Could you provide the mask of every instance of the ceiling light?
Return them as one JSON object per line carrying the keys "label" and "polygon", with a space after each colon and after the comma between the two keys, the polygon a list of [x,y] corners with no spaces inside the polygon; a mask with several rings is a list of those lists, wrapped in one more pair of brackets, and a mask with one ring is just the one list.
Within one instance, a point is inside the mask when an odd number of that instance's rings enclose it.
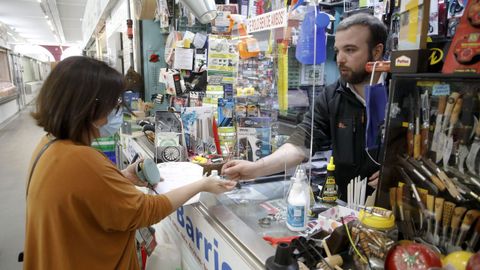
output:
{"label": "ceiling light", "polygon": [[43,1],[41,0],[36,0],[40,3]]}
{"label": "ceiling light", "polygon": [[47,24],[51,27],[52,27],[52,24],[50,20],[47,20]]}
{"label": "ceiling light", "polygon": [[50,17],[47,15],[45,15],[45,19],[48,19]]}

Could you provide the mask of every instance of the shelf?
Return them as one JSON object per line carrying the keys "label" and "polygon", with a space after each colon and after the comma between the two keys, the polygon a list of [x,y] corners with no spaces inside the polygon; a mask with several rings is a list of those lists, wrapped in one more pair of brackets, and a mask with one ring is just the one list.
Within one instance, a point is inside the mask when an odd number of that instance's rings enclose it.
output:
{"label": "shelf", "polygon": [[319,2],[318,4],[319,6],[330,7],[342,6],[344,5],[344,1],[339,1],[335,2]]}
{"label": "shelf", "polygon": [[399,73],[396,73],[391,76],[394,78],[406,78],[427,79],[439,79],[452,78],[473,79],[480,79],[480,75],[479,74],[471,73],[453,73],[449,74],[437,73],[407,73],[403,74]]}
{"label": "shelf", "polygon": [[13,100],[17,99],[18,95],[17,93],[14,94],[9,96],[1,97],[0,98],[0,105],[7,103]]}

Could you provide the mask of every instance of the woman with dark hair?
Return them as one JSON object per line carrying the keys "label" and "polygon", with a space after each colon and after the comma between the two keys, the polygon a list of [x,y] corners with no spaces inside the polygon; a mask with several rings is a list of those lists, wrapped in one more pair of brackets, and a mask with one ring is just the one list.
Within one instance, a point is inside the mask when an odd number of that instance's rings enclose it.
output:
{"label": "woman with dark hair", "polygon": [[29,180],[27,186],[27,210],[24,269],[139,269],[135,246],[135,230],[139,228],[157,223],[172,212],[197,193],[203,191],[219,193],[234,189],[235,182],[205,178],[181,188],[161,195],[148,195],[137,190],[133,184],[140,182],[134,172],[134,163],[121,172],[100,152],[89,146],[94,139],[118,130],[120,121],[122,103],[120,98],[124,90],[123,76],[105,63],[86,57],[70,57],[60,62],[52,71],[46,80],[38,96],[36,110],[32,115],[47,134],[41,140],[33,154]]}

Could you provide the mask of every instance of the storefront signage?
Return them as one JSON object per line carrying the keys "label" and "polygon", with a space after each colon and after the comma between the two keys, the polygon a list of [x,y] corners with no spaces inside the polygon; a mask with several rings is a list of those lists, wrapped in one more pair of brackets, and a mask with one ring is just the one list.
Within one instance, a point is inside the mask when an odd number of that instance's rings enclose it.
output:
{"label": "storefront signage", "polygon": [[184,206],[177,209],[176,213],[176,217],[173,215],[169,216],[175,230],[179,233],[181,238],[185,243],[198,264],[198,269],[213,270],[221,270],[250,269],[251,267],[242,260],[240,255],[233,250],[233,249],[197,211],[191,206]]}
{"label": "storefront signage", "polygon": [[287,27],[288,19],[287,12],[286,8],[282,8],[274,11],[257,16],[247,19],[247,33],[251,33],[283,27]]}

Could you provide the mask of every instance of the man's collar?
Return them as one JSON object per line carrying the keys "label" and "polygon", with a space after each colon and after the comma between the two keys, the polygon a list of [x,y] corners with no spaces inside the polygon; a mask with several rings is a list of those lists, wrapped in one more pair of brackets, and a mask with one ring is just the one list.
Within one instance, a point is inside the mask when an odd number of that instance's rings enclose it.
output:
{"label": "man's collar", "polygon": [[354,94],[358,101],[359,100],[366,108],[366,103],[365,99],[358,94],[354,89],[352,85],[350,83],[346,83],[346,88]]}

